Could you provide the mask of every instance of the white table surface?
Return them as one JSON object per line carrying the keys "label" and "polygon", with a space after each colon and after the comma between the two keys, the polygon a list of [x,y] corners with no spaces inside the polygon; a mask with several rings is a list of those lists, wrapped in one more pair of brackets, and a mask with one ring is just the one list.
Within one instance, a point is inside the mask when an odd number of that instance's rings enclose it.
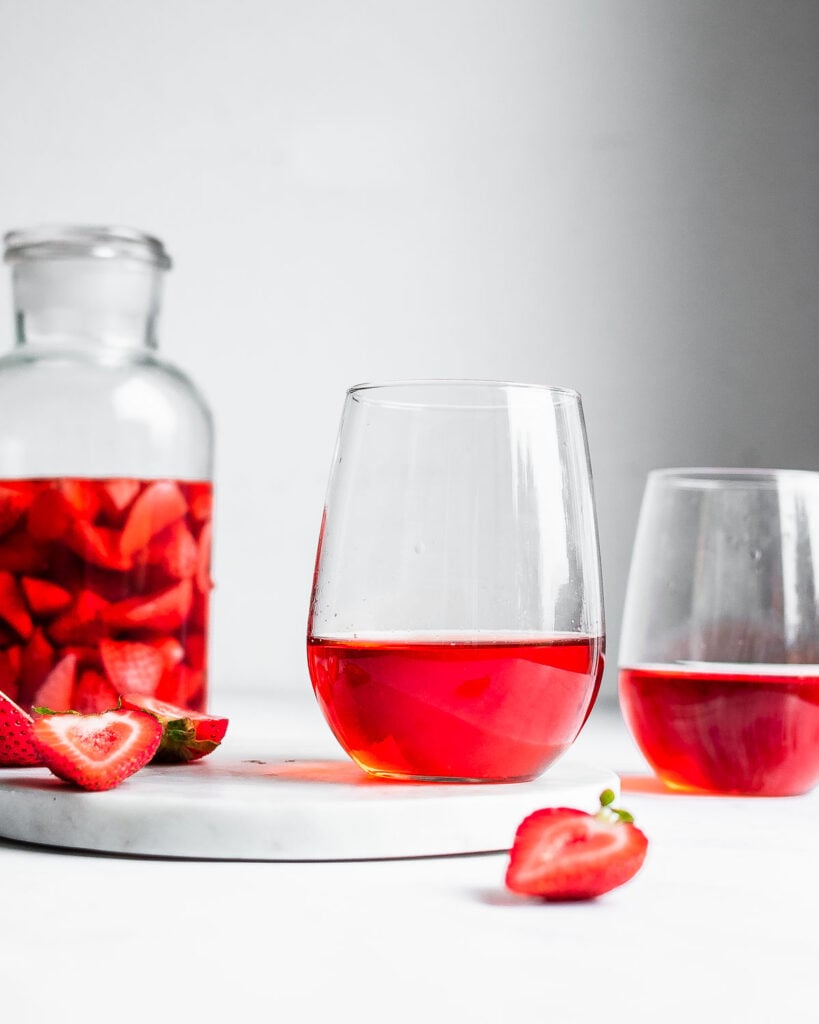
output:
{"label": "white table surface", "polygon": [[[502,888],[506,855],[337,863],[253,863],[152,860],[64,852],[0,841],[0,1020],[5,1024],[198,1020],[301,1022],[454,1022],[719,1021],[766,1022],[819,1021],[819,789],[804,797],[765,800],[682,796],[658,791],[614,710],[597,708],[569,757],[605,764],[623,775],[624,799],[651,840],[648,861],[634,882],[590,904],[554,905],[519,900]],[[260,753],[269,744],[292,747],[294,755],[333,756],[338,751],[310,697],[264,701],[224,695],[215,702],[232,720],[229,736],[259,737]]]}

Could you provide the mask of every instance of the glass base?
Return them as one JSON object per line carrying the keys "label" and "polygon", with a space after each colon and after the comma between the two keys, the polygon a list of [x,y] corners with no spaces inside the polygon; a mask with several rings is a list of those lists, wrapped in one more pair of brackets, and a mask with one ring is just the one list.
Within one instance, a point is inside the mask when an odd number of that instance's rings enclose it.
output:
{"label": "glass base", "polygon": [[539,773],[513,777],[499,777],[477,778],[457,776],[446,776],[413,774],[372,769],[354,758],[359,766],[371,777],[390,781],[410,783],[464,784],[468,785],[483,784],[490,785],[513,784],[529,782],[539,777]]}

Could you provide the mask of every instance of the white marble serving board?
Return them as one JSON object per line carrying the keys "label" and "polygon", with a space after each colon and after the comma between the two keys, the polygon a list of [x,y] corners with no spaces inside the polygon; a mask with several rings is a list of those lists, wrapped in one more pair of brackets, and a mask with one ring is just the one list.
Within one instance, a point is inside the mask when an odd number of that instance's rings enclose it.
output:
{"label": "white marble serving board", "polygon": [[266,758],[251,754],[239,759],[234,749],[190,765],[146,767],[115,790],[97,793],[83,792],[60,781],[44,769],[0,769],[0,837],[51,846],[129,855],[238,860],[336,860],[411,857],[508,850],[519,822],[539,807],[568,806],[593,811],[604,788],[619,792],[619,781],[614,772],[572,762],[560,762],[534,782],[506,785],[409,784],[372,779],[346,759]]}

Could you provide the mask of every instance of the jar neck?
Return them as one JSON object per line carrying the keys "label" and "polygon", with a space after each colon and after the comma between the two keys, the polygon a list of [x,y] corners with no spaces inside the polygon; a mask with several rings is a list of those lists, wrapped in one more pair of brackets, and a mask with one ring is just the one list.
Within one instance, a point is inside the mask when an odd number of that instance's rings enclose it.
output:
{"label": "jar neck", "polygon": [[65,257],[21,260],[13,264],[13,288],[17,345],[31,346],[135,349],[156,348],[156,327],[161,297],[161,268],[136,260],[123,258]]}

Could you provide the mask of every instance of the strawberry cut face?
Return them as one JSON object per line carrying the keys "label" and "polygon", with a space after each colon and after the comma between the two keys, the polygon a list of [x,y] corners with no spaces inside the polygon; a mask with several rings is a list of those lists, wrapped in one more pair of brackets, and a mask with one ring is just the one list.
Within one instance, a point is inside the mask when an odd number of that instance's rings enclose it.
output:
{"label": "strawberry cut face", "polygon": [[43,763],[33,741],[33,719],[7,696],[0,692],[0,767],[27,767],[38,766]]}
{"label": "strawberry cut face", "polygon": [[90,791],[103,791],[115,787],[150,761],[157,749],[162,735],[162,727],[156,719],[139,711],[115,710],[96,715],[47,715],[34,721],[32,735],[35,748],[43,763],[58,777]]}
{"label": "strawberry cut face", "polygon": [[567,808],[549,808],[535,812],[524,820],[517,831],[506,876],[506,887],[517,893],[540,897],[548,901],[573,901],[593,899],[629,881],[641,867],[645,858],[648,844],[645,835],[630,822],[604,820],[581,811]]}

